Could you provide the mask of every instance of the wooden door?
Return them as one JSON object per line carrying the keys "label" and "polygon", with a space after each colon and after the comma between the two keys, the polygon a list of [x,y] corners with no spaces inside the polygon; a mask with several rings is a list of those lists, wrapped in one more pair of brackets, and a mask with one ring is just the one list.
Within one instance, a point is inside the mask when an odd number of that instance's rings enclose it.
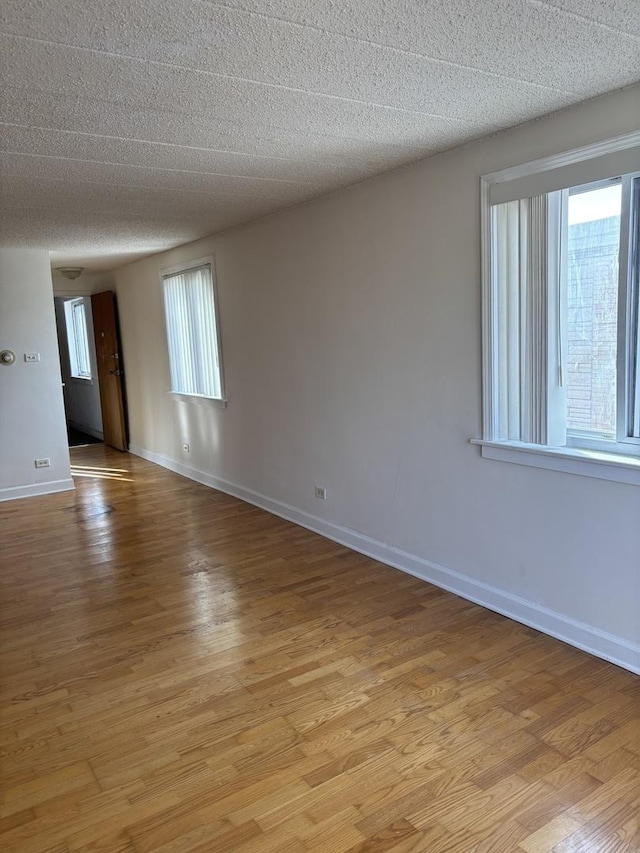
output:
{"label": "wooden door", "polygon": [[99,385],[102,413],[104,440],[106,444],[122,451],[127,451],[127,442],[124,405],[123,373],[117,322],[115,295],[111,290],[91,296],[97,360]]}

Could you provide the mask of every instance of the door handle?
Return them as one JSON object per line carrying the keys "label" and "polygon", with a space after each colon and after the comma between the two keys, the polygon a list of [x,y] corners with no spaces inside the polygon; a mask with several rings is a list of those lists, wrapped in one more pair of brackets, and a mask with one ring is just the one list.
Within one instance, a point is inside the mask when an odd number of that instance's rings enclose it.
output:
{"label": "door handle", "polygon": [[119,376],[123,375],[124,371],[120,369],[114,369],[109,371],[109,374],[115,376]]}

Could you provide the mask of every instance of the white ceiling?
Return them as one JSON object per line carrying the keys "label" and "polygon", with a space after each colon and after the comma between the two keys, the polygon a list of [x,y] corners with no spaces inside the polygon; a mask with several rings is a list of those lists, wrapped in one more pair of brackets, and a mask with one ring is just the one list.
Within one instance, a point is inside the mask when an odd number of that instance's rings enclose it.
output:
{"label": "white ceiling", "polygon": [[109,269],[137,257],[174,246],[304,200],[365,177],[640,80],[640,0],[225,0],[3,0],[1,49],[4,90],[0,107],[2,134],[2,243],[51,249],[54,264],[80,264],[90,269]]}

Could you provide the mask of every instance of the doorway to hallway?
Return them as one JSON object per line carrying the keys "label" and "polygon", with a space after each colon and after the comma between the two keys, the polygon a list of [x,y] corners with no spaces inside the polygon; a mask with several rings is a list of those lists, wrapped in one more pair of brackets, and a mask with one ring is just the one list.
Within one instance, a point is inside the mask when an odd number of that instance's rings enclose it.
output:
{"label": "doorway to hallway", "polygon": [[69,447],[75,447],[101,442],[120,450],[127,450],[125,399],[115,296],[111,290],[91,295],[56,295],[54,299],[67,430]]}

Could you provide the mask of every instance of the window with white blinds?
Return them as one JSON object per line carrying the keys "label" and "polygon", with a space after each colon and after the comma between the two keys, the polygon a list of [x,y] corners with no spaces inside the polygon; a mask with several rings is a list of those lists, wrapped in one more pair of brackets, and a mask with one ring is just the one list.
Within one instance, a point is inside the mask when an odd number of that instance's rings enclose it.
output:
{"label": "window with white blinds", "polygon": [[171,382],[171,390],[175,393],[220,400],[224,399],[223,381],[221,364],[216,294],[211,263],[204,263],[163,275],[164,298]]}
{"label": "window with white blinds", "polygon": [[70,376],[79,379],[92,379],[90,359],[85,301],[83,297],[74,299],[65,301],[64,305],[70,368]]}
{"label": "window with white blinds", "polygon": [[483,321],[484,327],[484,441],[490,443],[587,450],[632,456],[640,455],[640,172],[640,149],[636,145],[607,157],[589,158],[558,168],[532,170],[530,174],[488,176],[484,181],[485,256]]}

